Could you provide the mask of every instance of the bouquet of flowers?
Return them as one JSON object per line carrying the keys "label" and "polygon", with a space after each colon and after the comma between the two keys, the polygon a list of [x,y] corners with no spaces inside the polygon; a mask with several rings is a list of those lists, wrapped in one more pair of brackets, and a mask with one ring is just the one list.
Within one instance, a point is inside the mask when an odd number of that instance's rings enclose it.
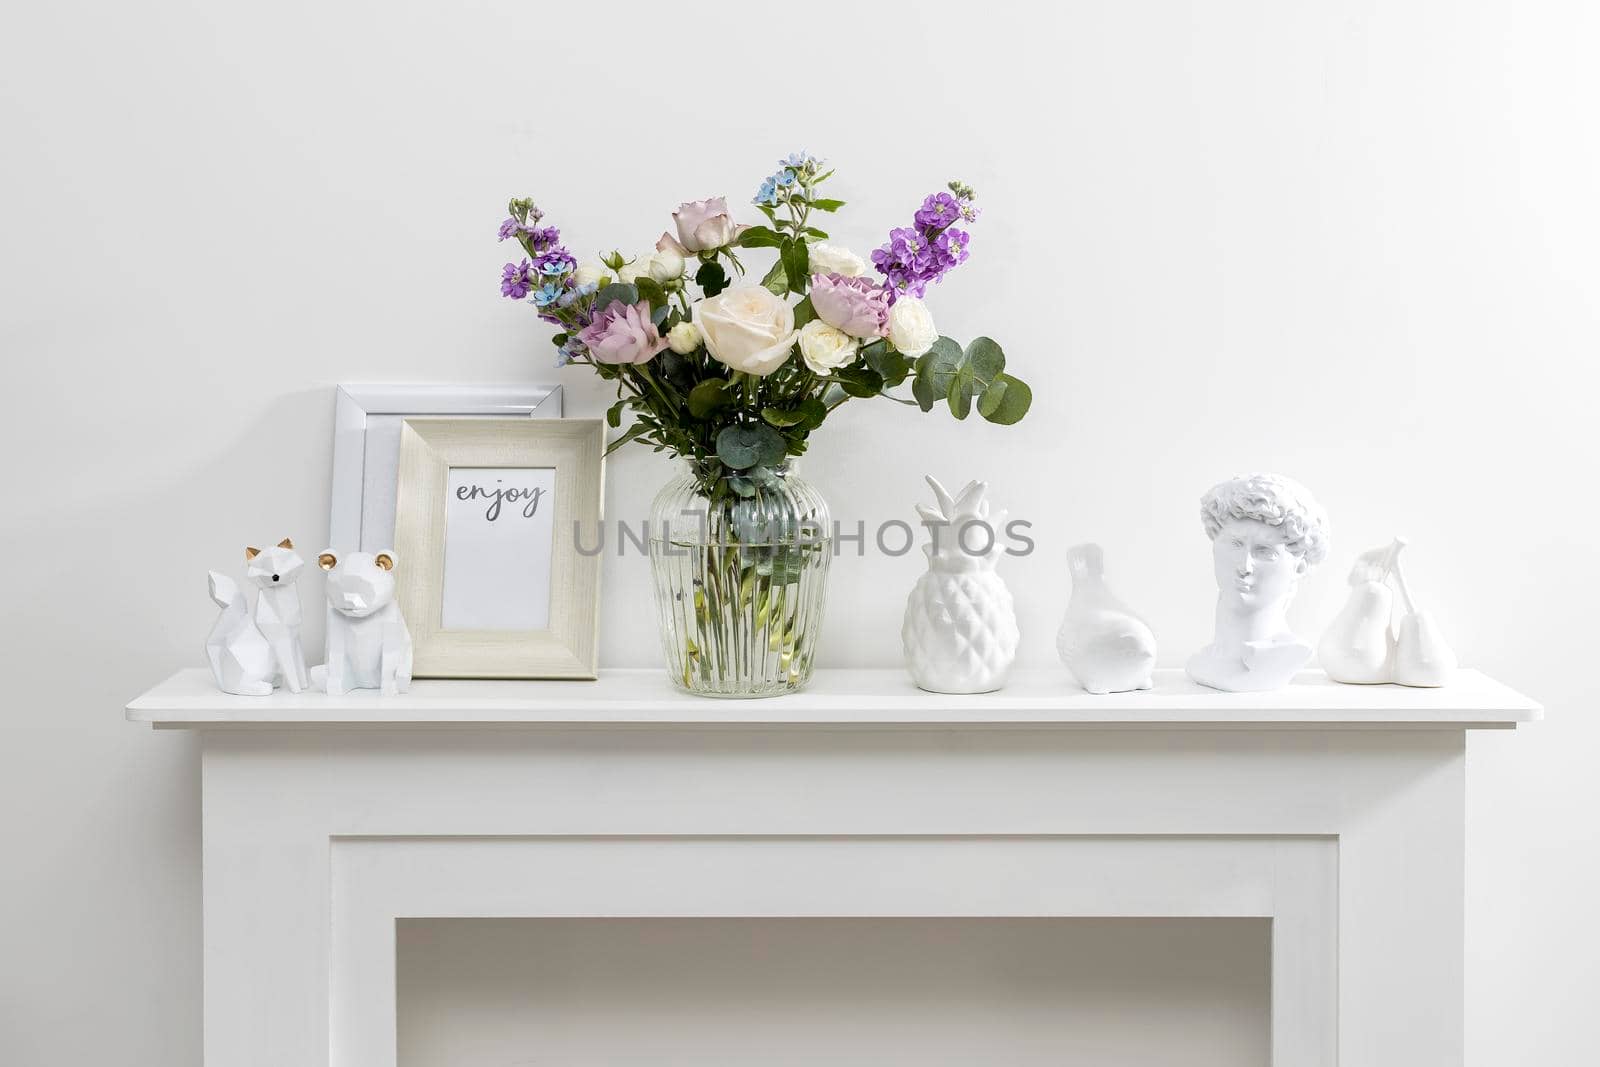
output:
{"label": "bouquet of flowers", "polygon": [[[926,197],[908,226],[893,229],[868,261],[834,244],[816,222],[845,205],[822,192],[833,171],[806,153],[795,153],[782,161],[753,198],[765,225],[736,223],[723,197],[684,203],[673,214],[676,233],[665,231],[652,252],[628,258],[616,251],[581,264],[531,199],[512,200],[498,236],[520,243],[526,257],[503,266],[502,295],[533,304],[540,318],[556,327],[557,364],[584,363],[617,386],[618,400],[606,413],[612,428],[631,410],[634,421],[609,447],[635,440],[691,460],[701,492],[710,499],[754,497],[837,408],[852,398],[881,397],[928,411],[942,401],[959,420],[973,411],[993,423],[1015,424],[1030,408],[1031,390],[1008,372],[1002,346],[983,336],[964,346],[938,333],[923,298],[927,288],[969,257],[968,225],[977,219],[973,190],[959,182]],[[758,284],[746,283],[742,254],[770,249],[775,257]]]}

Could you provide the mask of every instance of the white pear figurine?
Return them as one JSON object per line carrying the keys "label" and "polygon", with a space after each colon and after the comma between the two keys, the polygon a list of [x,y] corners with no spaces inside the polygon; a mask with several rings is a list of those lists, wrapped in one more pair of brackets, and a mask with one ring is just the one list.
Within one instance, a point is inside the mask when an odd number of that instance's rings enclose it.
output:
{"label": "white pear figurine", "polygon": [[1349,578],[1351,592],[1343,608],[1323,636],[1318,649],[1320,662],[1329,677],[1336,681],[1353,684],[1374,684],[1392,682],[1396,640],[1391,628],[1393,594],[1387,583],[1407,542],[1397,536],[1390,545],[1365,552],[1359,556]]}
{"label": "white pear figurine", "polygon": [[1072,585],[1068,608],[1057,638],[1057,648],[1062,661],[1083,688],[1094,695],[1151,688],[1156,655],[1156,640],[1150,628],[1109,590],[1103,578],[1103,552],[1098,544],[1082,544],[1069,549],[1067,556]]}
{"label": "white pear figurine", "polygon": [[1439,687],[1447,684],[1458,665],[1457,657],[1444,639],[1431,613],[1417,608],[1411,596],[1402,571],[1397,565],[1394,571],[1395,582],[1405,614],[1401,618],[1396,643],[1394,662],[1394,680],[1400,684],[1415,687]]}
{"label": "white pear figurine", "polygon": [[[1319,658],[1330,679],[1352,684],[1396,683],[1417,687],[1438,687],[1446,684],[1457,667],[1457,659],[1443,637],[1431,613],[1417,608],[1410,594],[1399,558],[1408,541],[1397,536],[1390,545],[1361,554],[1350,575],[1352,590],[1346,604],[1325,633],[1319,646]],[[1391,581],[1399,597],[1402,611],[1397,630],[1392,624],[1395,592],[1390,589]]]}

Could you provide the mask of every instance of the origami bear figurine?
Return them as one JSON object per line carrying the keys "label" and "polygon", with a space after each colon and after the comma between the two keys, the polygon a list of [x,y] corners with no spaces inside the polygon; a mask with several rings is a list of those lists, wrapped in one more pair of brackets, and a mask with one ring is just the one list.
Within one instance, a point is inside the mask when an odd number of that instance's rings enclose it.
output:
{"label": "origami bear figurine", "polygon": [[341,556],[330,549],[318,555],[318,564],[327,574],[326,594],[328,599],[325,680],[326,693],[340,696],[356,688],[379,689],[387,696],[406,692],[411,679],[413,642],[395,599],[395,556],[390,550],[377,553],[352,552]]}

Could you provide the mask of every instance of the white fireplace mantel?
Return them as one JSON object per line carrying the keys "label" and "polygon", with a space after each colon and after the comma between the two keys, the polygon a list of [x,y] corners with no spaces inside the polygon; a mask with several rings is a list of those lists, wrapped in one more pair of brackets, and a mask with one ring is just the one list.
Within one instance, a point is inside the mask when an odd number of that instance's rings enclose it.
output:
{"label": "white fireplace mantel", "polygon": [[395,922],[409,917],[1256,917],[1272,921],[1272,1052],[1277,1067],[1443,1067],[1462,1063],[1465,732],[1538,720],[1539,705],[1474,671],[1441,690],[1339,686],[1311,673],[1277,694],[1220,694],[1161,671],[1152,691],[1094,698],[1056,671],[1019,674],[1001,694],[948,698],[917,692],[900,671],[822,671],[805,693],[763,701],[710,701],[674,693],[658,671],[606,671],[598,682],[418,682],[409,695],[227,697],[197,670],[181,672],[127,707],[130,720],[202,734],[205,1041],[207,1067],[392,1067],[396,1063]]}

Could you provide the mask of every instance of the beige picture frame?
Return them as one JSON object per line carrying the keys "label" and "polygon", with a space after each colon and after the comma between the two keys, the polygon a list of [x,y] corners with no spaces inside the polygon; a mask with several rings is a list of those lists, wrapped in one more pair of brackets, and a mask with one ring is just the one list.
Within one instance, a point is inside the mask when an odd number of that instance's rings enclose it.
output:
{"label": "beige picture frame", "polygon": [[[395,549],[398,559],[397,597],[414,642],[413,676],[425,678],[597,679],[600,555],[578,552],[577,530],[597,536],[602,516],[605,428],[602,420],[445,418],[405,418],[401,434],[397,489]],[[535,630],[448,630],[443,628],[447,496],[451,468],[554,468],[552,557],[550,563],[548,628]]]}

